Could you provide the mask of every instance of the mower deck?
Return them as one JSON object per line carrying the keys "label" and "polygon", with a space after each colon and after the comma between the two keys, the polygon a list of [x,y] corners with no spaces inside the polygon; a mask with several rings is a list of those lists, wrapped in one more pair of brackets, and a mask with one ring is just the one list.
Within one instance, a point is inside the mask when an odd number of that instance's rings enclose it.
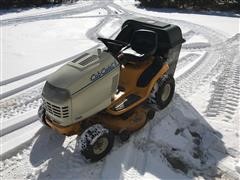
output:
{"label": "mower deck", "polygon": [[[118,134],[122,132],[122,131],[133,132],[143,127],[148,119],[148,113],[153,110],[149,108],[140,106],[138,107],[137,107],[131,111],[120,116],[115,116],[111,115],[108,113],[103,111],[85,120],[86,121],[91,124],[101,123],[103,126],[109,129]],[[76,134],[80,134],[82,129],[81,126],[81,122],[76,123],[69,126],[64,127],[57,124],[45,117],[45,120],[46,124],[50,126],[51,128],[64,135],[69,136]]]}
{"label": "mower deck", "polygon": [[46,117],[45,118],[44,122],[51,128],[59,133],[63,135],[70,136],[75,134],[79,134],[81,132],[80,129],[81,131],[81,126],[79,122],[74,124],[72,124],[68,126],[61,126],[55,123]]}

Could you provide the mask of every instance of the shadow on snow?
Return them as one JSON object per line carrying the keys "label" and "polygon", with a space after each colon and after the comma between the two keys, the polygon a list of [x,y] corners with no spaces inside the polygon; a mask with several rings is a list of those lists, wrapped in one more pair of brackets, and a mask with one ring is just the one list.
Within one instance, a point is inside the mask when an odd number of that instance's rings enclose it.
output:
{"label": "shadow on snow", "polygon": [[57,179],[79,179],[79,177],[87,177],[90,179],[99,178],[99,176],[103,179],[117,179],[122,178],[124,172],[134,171],[134,174],[139,174],[148,178],[154,177],[161,178],[165,178],[190,177],[195,177],[200,175],[204,177],[214,177],[217,173],[217,165],[227,154],[224,144],[221,139],[222,137],[221,133],[213,129],[204,118],[190,103],[185,101],[182,97],[176,94],[171,104],[165,110],[157,112],[154,119],[148,123],[144,128],[133,134],[129,141],[122,144],[116,139],[114,147],[108,156],[101,161],[94,163],[89,163],[84,160],[77,146],[76,140],[76,136],[66,138],[56,133],[52,130],[47,128],[42,128],[38,133],[39,135],[33,146],[30,156],[30,162],[33,166],[37,167],[43,164],[47,167],[42,169],[39,173],[38,179],[46,179],[50,178]]}

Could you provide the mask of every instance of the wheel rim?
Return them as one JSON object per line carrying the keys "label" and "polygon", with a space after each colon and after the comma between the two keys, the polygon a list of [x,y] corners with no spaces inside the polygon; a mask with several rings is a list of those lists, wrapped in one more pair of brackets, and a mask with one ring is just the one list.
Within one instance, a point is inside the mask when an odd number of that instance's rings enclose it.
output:
{"label": "wheel rim", "polygon": [[93,151],[95,155],[96,154],[98,155],[104,152],[107,148],[109,143],[107,138],[106,137],[102,137],[98,139],[95,143],[93,147]]}
{"label": "wheel rim", "polygon": [[166,84],[164,87],[163,92],[161,96],[162,101],[166,101],[169,97],[171,91],[171,87],[170,84]]}

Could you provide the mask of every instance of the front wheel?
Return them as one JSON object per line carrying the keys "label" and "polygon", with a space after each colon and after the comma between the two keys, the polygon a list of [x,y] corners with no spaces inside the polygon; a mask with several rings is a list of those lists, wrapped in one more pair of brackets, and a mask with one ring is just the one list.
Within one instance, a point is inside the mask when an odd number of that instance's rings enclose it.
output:
{"label": "front wheel", "polygon": [[114,134],[109,130],[105,128],[101,125],[100,124],[96,124],[88,128],[81,134],[80,138],[81,152],[84,157],[92,162],[98,161],[99,160],[106,156],[109,153],[113,146],[114,140]]}
{"label": "front wheel", "polygon": [[51,127],[46,123],[45,118],[46,110],[44,108],[43,104],[41,104],[38,110],[38,115],[39,119],[43,126],[47,127]]}
{"label": "front wheel", "polygon": [[171,101],[173,97],[175,89],[175,82],[174,78],[170,75],[164,75],[162,79],[157,82],[153,90],[152,96],[151,97],[156,104],[158,105],[159,109],[163,109],[168,106],[168,105]]}

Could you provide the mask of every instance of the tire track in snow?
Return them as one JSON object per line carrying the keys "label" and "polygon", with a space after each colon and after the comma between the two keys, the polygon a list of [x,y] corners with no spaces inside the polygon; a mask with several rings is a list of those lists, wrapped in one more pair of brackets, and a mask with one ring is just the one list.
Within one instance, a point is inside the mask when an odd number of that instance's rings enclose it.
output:
{"label": "tire track in snow", "polygon": [[184,44],[183,43],[183,47],[182,45],[183,50],[200,50],[198,51],[202,50],[205,50],[210,47],[210,44],[208,43],[204,43],[200,42],[198,43]]}
{"label": "tire track in snow", "polygon": [[[206,51],[206,53],[205,57],[200,60],[191,70],[184,74],[181,78],[177,79],[176,85],[179,93],[184,97],[185,97],[190,94],[192,94],[197,91],[196,90],[200,88],[202,84],[206,81],[207,77],[206,79],[207,74],[209,74],[215,66],[218,61],[218,55],[215,51],[215,46],[216,46],[223,43],[222,40],[223,42],[222,36],[219,35],[219,39],[218,36],[214,35],[214,38],[211,37],[212,31],[207,35],[205,34],[207,34],[205,30],[203,30],[204,33],[200,35],[202,35],[206,38],[207,38],[211,47],[201,49],[201,47],[196,48],[194,44],[193,47],[195,48],[191,48],[191,44],[188,45],[188,49],[184,50],[186,51],[193,52],[197,52]],[[200,34],[200,32],[197,32],[205,28],[205,27],[199,28],[201,27],[199,27],[196,33]]]}
{"label": "tire track in snow", "polygon": [[[182,68],[179,68],[177,67],[174,77],[176,78],[177,82],[183,80],[185,80],[187,78],[199,68],[200,65],[201,67],[204,62],[204,59],[208,58],[209,54],[208,52],[204,52],[204,53],[200,55],[195,59],[194,60],[191,56],[189,57],[190,56],[186,57],[191,59],[188,64],[182,64]],[[187,67],[189,67],[182,73],[181,71],[185,69]],[[190,67],[187,66],[191,65]],[[179,72],[181,73],[178,73]]]}
{"label": "tire track in snow", "polygon": [[186,41],[192,38],[196,33],[192,30],[189,31],[185,33],[183,33],[183,37]]}
{"label": "tire track in snow", "polygon": [[21,93],[7,99],[5,100],[4,98],[1,102],[0,100],[0,114],[2,118],[2,121],[4,121],[12,117],[17,116],[31,110],[36,109],[39,107],[42,102],[41,97],[41,95],[43,84],[40,84]]}
{"label": "tire track in snow", "polygon": [[1,22],[3,23],[0,25],[5,26],[14,24],[25,23],[42,20],[51,19],[57,19],[65,15],[72,15],[80,13],[87,12],[100,6],[100,4],[98,1],[95,3],[89,2],[85,5],[81,4],[76,5],[72,5],[70,9],[64,9],[58,10],[54,12],[51,11],[47,12],[44,13],[44,12],[38,14],[32,15],[27,15],[20,17],[4,19]]}
{"label": "tire track in snow", "polygon": [[236,111],[239,106],[240,92],[240,76],[239,78],[240,70],[240,66],[239,45],[240,47],[239,41],[240,37],[234,41],[239,42],[232,45],[232,43],[228,41],[222,46],[221,46],[216,50],[219,54],[219,59],[218,63],[215,67],[215,69],[209,76],[217,75],[216,80],[212,82],[213,90],[205,113],[209,117],[216,117],[224,113],[224,121],[231,121]]}
{"label": "tire track in snow", "polygon": [[191,53],[191,52],[189,53],[178,60],[177,67],[177,69],[181,69],[185,67],[185,65],[186,65],[192,62],[196,59],[200,57],[200,54],[195,53]]}
{"label": "tire track in snow", "polygon": [[77,54],[73,56],[62,60],[51,64],[40,68],[26,73],[24,74],[19,75],[2,81],[0,81],[0,86],[6,85],[20,80],[37,74],[50,69],[65,63],[74,59],[80,56],[83,53],[78,53],[80,54]]}

